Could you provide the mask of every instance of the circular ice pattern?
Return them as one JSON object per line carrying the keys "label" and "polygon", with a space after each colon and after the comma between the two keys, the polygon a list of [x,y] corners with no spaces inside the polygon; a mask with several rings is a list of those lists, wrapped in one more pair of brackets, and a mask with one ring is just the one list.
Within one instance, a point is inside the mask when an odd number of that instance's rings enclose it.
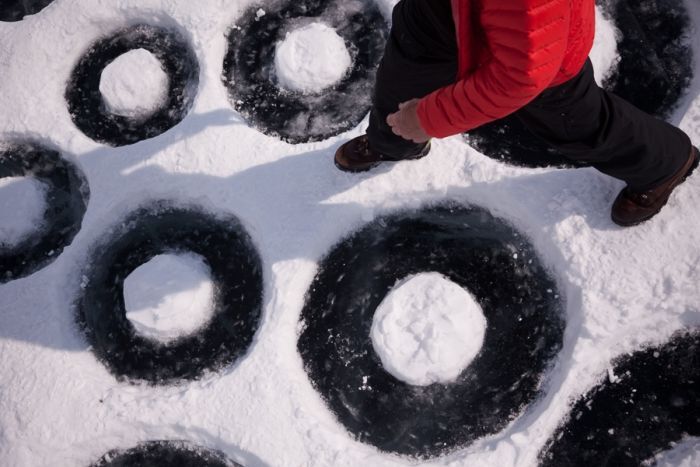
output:
{"label": "circular ice pattern", "polygon": [[88,182],[79,168],[61,156],[57,151],[32,143],[9,143],[0,146],[0,178],[13,177],[31,177],[46,186],[45,205],[41,222],[28,236],[8,246],[0,244],[0,284],[30,275],[56,260],[66,246],[70,245],[80,229],[87,207],[89,196]]}
{"label": "circular ice pattern", "polygon": [[698,394],[700,387],[700,334],[696,331],[678,335],[668,343],[659,347],[648,348],[620,358],[614,364],[612,372],[613,378],[609,377],[576,402],[568,417],[552,437],[541,457],[543,467],[567,465],[576,466],[639,466],[689,436],[700,436],[700,401]]}
{"label": "circular ice pattern", "polygon": [[[562,345],[564,322],[563,306],[554,282],[541,264],[532,246],[512,227],[480,208],[449,205],[402,213],[379,219],[339,243],[320,263],[320,269],[309,290],[302,314],[302,330],[297,346],[311,381],[339,420],[359,441],[371,444],[384,451],[419,457],[432,457],[465,446],[479,438],[496,433],[517,417],[538,395],[548,369]],[[428,272],[438,273],[472,293],[486,317],[487,326],[482,350],[453,383],[416,386],[400,381],[385,370],[369,339],[375,311],[397,282],[414,275]]]}
{"label": "circular ice pattern", "polygon": [[[145,24],[128,27],[97,41],[78,62],[71,75],[65,96],[73,123],[86,135],[96,141],[114,146],[124,146],[158,136],[178,124],[188,114],[197,93],[199,78],[199,67],[196,56],[184,38],[175,30]],[[100,90],[103,70],[115,60],[131,51],[139,49],[147,50],[161,62],[163,70],[168,77],[167,97],[160,106],[145,116],[124,116],[110,111]]]}
{"label": "circular ice pattern", "polygon": [[[76,303],[77,319],[94,353],[117,378],[163,385],[199,378],[207,371],[215,371],[232,364],[244,355],[252,342],[260,320],[263,290],[262,268],[259,256],[252,241],[241,224],[234,218],[220,219],[197,209],[175,207],[166,202],[158,202],[133,212],[102,242],[94,248],[83,275],[84,279]],[[171,343],[164,344],[139,334],[126,316],[123,289],[124,280],[137,268],[159,255],[193,253],[202,257],[208,266],[215,289],[214,311],[208,323],[194,334],[183,336]]]}
{"label": "circular ice pattern", "polygon": [[92,465],[92,467],[188,467],[242,467],[241,465],[228,459],[220,452],[207,449],[180,441],[153,441],[140,444],[134,448],[127,450],[115,450],[105,454],[102,458]]}
{"label": "circular ice pattern", "polygon": [[[340,0],[294,0],[265,5],[264,9],[256,6],[249,9],[228,33],[228,49],[224,62],[223,80],[229,91],[229,97],[234,107],[250,125],[264,133],[294,144],[323,140],[353,128],[359,124],[369,110],[376,69],[382,56],[388,32],[388,27],[375,2],[370,0],[360,0],[351,3]],[[340,80],[320,94],[286,90],[278,84],[275,62],[277,44],[285,39],[286,35],[318,23],[332,29],[345,43],[352,63]]]}

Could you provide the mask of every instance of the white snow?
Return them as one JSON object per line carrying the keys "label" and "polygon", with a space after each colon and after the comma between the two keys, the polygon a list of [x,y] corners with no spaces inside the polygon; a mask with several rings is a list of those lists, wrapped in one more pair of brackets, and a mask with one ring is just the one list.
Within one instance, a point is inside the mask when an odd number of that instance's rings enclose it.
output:
{"label": "white snow", "polygon": [[118,57],[103,69],[99,88],[108,109],[115,114],[133,118],[146,117],[159,107],[166,98],[168,89],[169,79],[162,67],[161,62],[150,52],[141,48],[132,50]]}
{"label": "white snow", "polygon": [[620,57],[617,48],[617,39],[621,34],[615,25],[614,20],[610,17],[606,15],[600,7],[596,7],[596,33],[593,48],[589,56],[593,65],[596,82],[601,86],[604,81],[616,68]]}
{"label": "white snow", "polygon": [[201,256],[191,254],[167,254],[159,255],[137,268],[124,281],[124,299],[128,318],[141,335],[163,343],[168,343],[176,339],[193,333],[203,326],[211,319],[214,309],[214,288],[208,267]]}
{"label": "white snow", "polygon": [[352,63],[352,59],[343,40],[334,29],[322,23],[314,22],[287,33],[285,38],[276,45],[275,65],[277,76],[280,86],[286,89],[306,93],[313,93],[320,92],[341,80]]}
{"label": "white snow", "polygon": [[[0,139],[23,137],[47,141],[75,159],[90,181],[91,199],[81,232],[55,262],[30,277],[0,285],[0,465],[23,467],[90,465],[109,450],[130,447],[147,440],[182,439],[219,450],[247,467],[274,466],[344,467],[465,466],[536,467],[538,453],[569,411],[570,403],[596,385],[615,357],[654,344],[663,344],[676,331],[700,324],[700,172],[685,181],[655,220],[634,228],[620,229],[609,220],[610,204],[623,184],[592,170],[523,169],[505,166],[470,149],[460,136],[435,141],[429,157],[355,175],[339,172],[331,162],[338,145],[365,131],[367,121],[345,134],[317,143],[290,145],[254,130],[233,110],[221,81],[226,32],[253,3],[246,0],[62,0],[19,23],[0,23]],[[563,348],[540,399],[500,433],[442,458],[425,461],[403,460],[356,441],[336,419],[310,383],[297,350],[298,324],[306,293],[328,249],[354,230],[382,215],[446,200],[481,206],[515,225],[533,244],[556,279],[566,306],[567,326]],[[91,247],[106,236],[109,227],[149,200],[162,198],[199,205],[213,212],[238,216],[261,254],[265,283],[262,323],[252,347],[241,361],[199,381],[168,387],[134,385],[116,380],[92,353],[76,328],[73,307]],[[144,22],[176,28],[190,41],[201,65],[201,81],[194,108],[180,125],[160,137],[114,149],[94,142],[76,130],[63,98],[71,70],[90,45],[110,31]],[[696,0],[687,0],[696,28],[693,33],[696,77],[674,120],[700,145],[700,6]],[[155,93],[142,90],[165,87],[159,77],[144,79],[143,64],[135,64],[121,78],[139,81],[132,89],[140,96],[124,107],[130,111]],[[18,206],[33,195],[10,195],[3,186],[0,203]],[[10,212],[14,229],[33,216],[13,207]],[[607,39],[597,42],[606,56],[614,57],[614,44]],[[182,301],[203,304],[189,292]],[[395,0],[382,0],[386,13]],[[149,279],[157,288],[160,276]]]}
{"label": "white snow", "polygon": [[487,322],[480,307],[471,294],[439,273],[423,273],[408,278],[396,285],[383,301],[375,313],[371,333],[372,343],[384,366],[385,370],[399,379],[412,385],[425,386],[435,383],[448,383],[454,381],[479,352],[484,340]]}
{"label": "white snow", "polygon": [[45,205],[46,185],[32,177],[7,177],[0,179],[0,247],[10,248],[16,246],[28,235],[35,231],[42,222]]}
{"label": "white snow", "polygon": [[696,437],[690,437],[678,443],[671,449],[658,456],[649,463],[655,467],[697,467],[700,463],[700,438]]}

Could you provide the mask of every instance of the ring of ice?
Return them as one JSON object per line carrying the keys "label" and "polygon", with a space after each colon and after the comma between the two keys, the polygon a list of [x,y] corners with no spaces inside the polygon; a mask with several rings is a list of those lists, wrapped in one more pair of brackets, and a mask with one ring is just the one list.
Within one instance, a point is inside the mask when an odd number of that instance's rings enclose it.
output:
{"label": "ring of ice", "polygon": [[80,59],[73,70],[66,89],[65,96],[71,118],[76,126],[86,135],[96,141],[114,146],[130,145],[162,134],[183,120],[191,108],[198,90],[199,78],[199,66],[197,58],[186,38],[176,30],[145,24],[138,24],[120,30],[95,42]]}
{"label": "ring of ice", "polygon": [[[0,143],[0,186],[5,202],[0,213],[0,278],[0,284],[30,275],[55,261],[79,232],[89,199],[89,187],[86,179],[78,167],[61,156],[60,152],[32,143]],[[18,178],[22,183],[16,184]]]}
{"label": "ring of ice", "polygon": [[423,273],[408,278],[400,282],[386,297],[375,312],[371,333],[372,343],[386,370],[399,379],[413,385],[425,386],[436,383],[445,384],[453,382],[477,355],[483,344],[487,323],[480,306],[469,292],[440,274],[436,273]]}
{"label": "ring of ice", "polygon": [[540,466],[547,467],[571,465],[657,465],[654,459],[690,437],[700,437],[698,385],[700,378],[700,332],[696,329],[687,329],[678,333],[668,342],[660,346],[647,348],[618,358],[607,375],[603,376],[598,384],[573,404],[571,411],[552,436],[540,456]]}
{"label": "ring of ice", "polygon": [[142,443],[135,447],[127,450],[116,449],[106,454],[90,467],[115,467],[138,466],[158,467],[193,466],[220,467],[244,467],[229,459],[221,452],[184,441],[151,441]]}
{"label": "ring of ice", "polygon": [[[95,355],[118,379],[162,385],[200,378],[204,374],[234,363],[246,353],[258,328],[262,306],[263,285],[261,261],[254,244],[242,225],[233,217],[220,218],[194,207],[177,207],[166,201],[159,201],[138,209],[117,224],[104,239],[94,246],[82,274],[83,279],[76,302],[76,319]],[[161,255],[175,255],[185,259],[184,273],[180,266],[173,271],[177,276],[179,270],[184,281],[175,287],[211,282],[214,290],[213,300],[206,286],[198,295],[184,294],[202,311],[211,303],[213,310],[165,330],[156,324],[155,329],[143,331],[143,321],[138,325],[128,318],[125,299],[145,299],[136,304],[155,303],[161,294],[140,293],[131,285],[131,292],[125,296],[124,285],[127,279],[139,280],[141,273],[131,276],[142,264],[151,267],[172,267],[172,256],[169,260]],[[154,314],[147,312],[147,324],[154,324]],[[172,289],[172,284],[164,284],[161,288]],[[163,313],[169,319],[173,309]],[[180,332],[197,329],[184,335]]]}
{"label": "ring of ice", "polygon": [[140,48],[128,52],[118,57],[103,70],[99,88],[109,111],[115,114],[132,118],[144,118],[152,113],[166,101],[169,83],[169,78],[163,69],[160,61],[152,54],[144,49]]}
{"label": "ring of ice", "polygon": [[288,33],[285,38],[277,44],[275,56],[275,68],[279,83],[283,88],[308,94],[320,92],[341,80],[352,63],[352,59],[342,38],[330,27],[322,23],[314,22]]}
{"label": "ring of ice", "polygon": [[201,256],[185,253],[159,255],[134,270],[124,281],[124,298],[127,317],[140,334],[163,343],[168,343],[180,337],[190,335],[210,322],[214,308],[214,286],[211,280],[211,271]]}
{"label": "ring of ice", "polygon": [[371,106],[371,98],[376,72],[384,50],[388,33],[388,25],[374,0],[330,0],[321,2],[314,0],[286,0],[251,6],[230,30],[227,37],[227,51],[224,58],[222,79],[227,88],[231,104],[250,126],[266,134],[293,144],[321,141],[354,128],[364,119]]}
{"label": "ring of ice", "polygon": [[[506,223],[480,208],[450,204],[381,217],[338,243],[320,263],[319,270],[310,287],[301,316],[301,331],[297,346],[312,384],[338,419],[359,440],[383,451],[423,458],[438,456],[500,431],[521,414],[527,405],[539,396],[548,372],[563,343],[564,310],[554,282],[525,238]],[[432,339],[420,339],[416,347],[409,341],[436,322],[428,319],[418,324],[416,333],[390,311],[391,305],[405,303],[398,283],[417,276],[436,286],[438,294],[459,296],[455,301],[472,309],[473,328],[465,332],[478,343],[480,326],[487,322],[479,352],[472,358],[474,349],[454,360],[448,376],[414,372],[422,362],[407,356],[408,366],[399,365],[398,377],[389,372],[394,361],[378,342],[387,337],[391,347],[428,348]],[[464,297],[451,286],[468,291],[475,299]],[[416,318],[426,307],[418,306],[409,315]],[[412,294],[438,302],[430,293]],[[444,333],[453,339],[458,330]],[[392,340],[395,329],[400,331],[396,340]],[[399,334],[409,328],[406,339]],[[443,379],[424,386],[429,380]],[[480,303],[483,319],[475,302]],[[446,279],[435,280],[437,273]],[[411,283],[405,292],[410,296]],[[410,384],[404,380],[416,377]]]}

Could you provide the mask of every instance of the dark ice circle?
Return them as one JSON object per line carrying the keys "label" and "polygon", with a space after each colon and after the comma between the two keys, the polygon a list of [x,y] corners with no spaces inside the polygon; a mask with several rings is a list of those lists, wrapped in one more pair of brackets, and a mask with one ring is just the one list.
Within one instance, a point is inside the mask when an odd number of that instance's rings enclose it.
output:
{"label": "dark ice circle", "polygon": [[[264,133],[294,144],[323,140],[356,127],[369,111],[376,70],[383,53],[389,27],[373,0],[349,2],[342,0],[293,0],[263,5],[265,15],[258,15],[261,5],[249,8],[228,34],[228,50],[225,57],[223,79],[229,91],[230,99],[236,110],[254,127]],[[277,42],[285,38],[285,33],[316,20],[334,29],[345,42],[353,61],[345,76],[336,84],[320,93],[308,94],[286,90],[279,87],[275,77],[275,50]]]}
{"label": "dark ice circle", "polygon": [[89,198],[89,187],[85,177],[78,167],[61,156],[58,151],[32,143],[13,143],[0,147],[0,178],[25,176],[34,178],[48,187],[45,199],[45,207],[42,221],[35,231],[24,239],[17,245],[9,247],[0,243],[0,284],[30,275],[56,260],[66,246],[70,245],[81,228]]}
{"label": "dark ice circle", "polygon": [[171,441],[154,441],[141,444],[134,448],[127,450],[115,450],[108,453],[95,463],[91,467],[216,467],[242,467],[241,465],[229,460],[221,453],[183,442]]}
{"label": "dark ice circle", "polygon": [[23,20],[25,16],[33,15],[41,11],[55,0],[2,0],[0,3],[0,22],[14,22]]}
{"label": "dark ice circle", "polygon": [[[122,146],[131,144],[160,135],[173,127],[183,120],[192,106],[198,89],[199,75],[199,65],[195,54],[184,38],[174,30],[145,24],[141,24],[124,29],[95,43],[79,61],[72,73],[65,96],[73,122],[86,135],[96,141],[114,146]],[[153,54],[160,62],[164,71],[169,76],[169,87],[166,101],[152,113],[145,117],[128,117],[112,113],[108,110],[99,88],[103,69],[120,56],[135,49],[144,49]]]}
{"label": "dark ice circle", "polygon": [[613,372],[617,379],[614,383],[607,379],[576,402],[567,419],[552,437],[541,457],[541,466],[639,466],[689,436],[700,436],[700,333],[679,334],[667,344],[660,347],[647,349],[622,357],[615,362]]}
{"label": "dark ice circle", "polygon": [[[76,303],[78,323],[84,331],[94,353],[118,379],[147,382],[153,384],[169,384],[200,378],[205,371],[215,371],[234,363],[246,353],[253,340],[261,315],[263,284],[261,260],[251,239],[241,224],[234,218],[219,219],[210,214],[191,208],[172,207],[163,202],[139,209],[124,220],[108,240],[94,248],[83,278],[80,295]],[[214,288],[214,311],[208,324],[195,333],[166,344],[140,336],[126,316],[123,292],[124,280],[138,267],[160,254],[177,254],[186,252],[194,253],[201,256],[209,267]]]}
{"label": "dark ice circle", "polygon": [[[691,21],[684,0],[598,0],[599,6],[614,19],[615,24],[622,34],[618,47],[620,58],[614,73],[604,82],[604,87],[637,106],[641,110],[661,118],[667,118],[689,86],[693,77],[692,52],[688,39],[691,34]],[[470,145],[487,156],[512,165],[527,167],[577,167],[576,163],[567,159],[557,150],[533,135],[518,118],[517,113],[497,121],[484,125],[464,135]]]}
{"label": "dark ice circle", "polygon": [[[389,452],[418,457],[433,457],[464,446],[479,438],[499,432],[538,396],[547,371],[561,347],[565,324],[564,309],[554,281],[539,261],[534,249],[516,230],[484,210],[476,207],[442,206],[380,218],[338,244],[324,259],[307,295],[301,318],[303,326],[297,347],[311,381],[343,425],[360,441]],[[482,308],[488,323],[482,350],[454,383],[413,386],[398,380],[384,369],[369,337],[375,310],[401,279],[423,272],[438,272],[470,292]]]}

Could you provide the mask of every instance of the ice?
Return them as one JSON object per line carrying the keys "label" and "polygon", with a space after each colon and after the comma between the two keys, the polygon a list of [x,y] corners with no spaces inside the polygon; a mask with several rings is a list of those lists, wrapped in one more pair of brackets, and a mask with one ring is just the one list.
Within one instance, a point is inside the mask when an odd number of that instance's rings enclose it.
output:
{"label": "ice", "polygon": [[148,116],[164,102],[167,96],[169,79],[157,58],[145,49],[134,49],[118,57],[103,70],[99,89],[109,110],[118,115],[135,118]]}

